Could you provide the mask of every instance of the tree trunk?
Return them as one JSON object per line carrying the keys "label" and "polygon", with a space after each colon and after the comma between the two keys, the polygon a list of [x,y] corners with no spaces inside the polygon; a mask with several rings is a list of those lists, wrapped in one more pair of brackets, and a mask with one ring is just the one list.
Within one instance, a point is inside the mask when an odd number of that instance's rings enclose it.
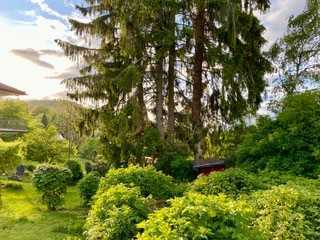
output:
{"label": "tree trunk", "polygon": [[138,101],[141,117],[141,123],[140,127],[139,132],[143,132],[145,127],[145,125],[148,119],[146,107],[144,100],[144,94],[143,83],[143,79],[141,79],[141,81],[137,86],[137,95]]}
{"label": "tree trunk", "polygon": [[192,107],[192,120],[193,128],[195,143],[194,148],[195,156],[195,160],[200,160],[203,158],[201,148],[202,132],[201,109],[202,106],[201,101],[203,95],[202,78],[203,69],[204,55],[205,50],[204,43],[205,33],[204,35],[205,25],[205,10],[203,6],[197,6],[197,10],[196,15],[193,20],[193,27],[195,43],[194,65],[193,72],[193,84]]}
{"label": "tree trunk", "polygon": [[169,50],[169,57],[168,76],[168,84],[167,88],[168,94],[168,133],[169,139],[173,140],[174,134],[175,121],[174,114],[175,108],[174,95],[175,75],[176,52],[175,49],[175,43],[174,43]]}
{"label": "tree trunk", "polygon": [[163,140],[164,136],[163,121],[163,103],[164,99],[163,92],[163,67],[164,58],[161,56],[160,55],[156,61],[156,69],[155,67],[156,81],[156,122],[158,130],[159,130],[160,136]]}

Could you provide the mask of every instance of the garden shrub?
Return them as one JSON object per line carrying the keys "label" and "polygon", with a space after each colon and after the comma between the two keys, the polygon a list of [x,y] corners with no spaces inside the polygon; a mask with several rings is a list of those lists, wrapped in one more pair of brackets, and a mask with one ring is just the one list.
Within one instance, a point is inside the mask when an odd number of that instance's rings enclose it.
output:
{"label": "garden shrub", "polygon": [[70,181],[72,174],[69,169],[61,168],[57,166],[46,164],[41,164],[35,169],[33,179],[33,183],[37,190],[42,193],[42,200],[47,206],[49,210],[54,210],[63,203],[63,196],[67,189],[67,186]]}
{"label": "garden shrub", "polygon": [[21,148],[21,143],[20,141],[8,142],[4,142],[4,141],[0,139],[0,173],[3,173],[9,170],[13,170],[18,163],[22,160],[23,156]]}
{"label": "garden shrub", "polygon": [[99,186],[100,178],[100,177],[99,173],[95,172],[90,172],[90,173],[86,175],[83,179],[80,180],[79,185],[80,193],[83,200],[84,205],[87,206],[90,202],[92,198],[96,193]]}
{"label": "garden shrub", "polygon": [[157,161],[156,166],[157,170],[160,170],[169,175],[180,181],[190,181],[194,179],[196,175],[192,168],[193,166],[192,161],[187,159],[187,157],[179,154],[180,153],[174,152],[163,152]]}
{"label": "garden shrub", "polygon": [[214,172],[207,176],[203,176],[194,181],[191,187],[191,190],[207,195],[215,195],[221,193],[227,194],[227,195],[235,197],[242,193],[249,193],[260,188],[261,188],[254,175],[250,174],[243,170],[235,168],[231,168],[223,172]]}
{"label": "garden shrub", "polygon": [[121,183],[129,187],[139,187],[142,194],[144,197],[151,195],[156,198],[161,199],[167,199],[177,195],[177,185],[173,182],[173,178],[155,170],[155,168],[151,167],[140,167],[132,165],[127,168],[111,169],[106,176],[100,183],[100,190],[103,191],[113,186]]}
{"label": "garden shrub", "polygon": [[286,172],[272,171],[261,171],[255,175],[257,179],[256,181],[259,182],[260,185],[262,189],[269,189],[274,186],[283,185],[288,183],[289,182],[296,182],[298,183],[305,180],[306,178],[293,175]]}
{"label": "garden shrub", "polygon": [[171,176],[180,181],[190,181],[195,179],[195,174],[192,168],[192,161],[187,158],[190,156],[190,150],[187,145],[182,143],[177,143],[165,142],[162,145],[161,150],[158,157],[155,165],[156,169],[161,171],[166,174]]}
{"label": "garden shrub", "polygon": [[150,240],[159,239],[168,240],[191,239],[206,239],[229,240],[236,239],[240,240],[253,239],[260,239],[260,236],[251,231],[249,227],[250,223],[250,215],[252,211],[250,207],[243,201],[235,201],[223,195],[215,196],[207,196],[197,193],[189,193],[181,198],[176,198],[170,201],[172,206],[163,208],[149,215],[148,220],[137,225],[144,231],[136,236],[138,240]]}
{"label": "garden shrub", "polygon": [[86,230],[85,234],[88,240],[123,240],[132,239],[137,233],[136,224],[147,218],[149,211],[148,205],[146,200],[141,194],[138,188],[129,188],[121,184],[112,187],[105,191],[101,191],[97,194],[96,199],[89,213],[85,226]]}
{"label": "garden shrub", "polygon": [[312,182],[306,180],[300,185],[290,183],[286,185],[276,186],[269,190],[257,192],[252,195],[251,203],[256,210],[256,217],[253,224],[254,227],[265,235],[267,239],[304,239],[313,240],[320,239],[320,200],[319,183],[316,185]]}
{"label": "garden shrub", "polygon": [[65,167],[69,169],[71,171],[72,175],[72,177],[70,183],[72,184],[76,184],[83,176],[83,174],[80,163],[78,161],[74,160],[69,160],[65,163]]}

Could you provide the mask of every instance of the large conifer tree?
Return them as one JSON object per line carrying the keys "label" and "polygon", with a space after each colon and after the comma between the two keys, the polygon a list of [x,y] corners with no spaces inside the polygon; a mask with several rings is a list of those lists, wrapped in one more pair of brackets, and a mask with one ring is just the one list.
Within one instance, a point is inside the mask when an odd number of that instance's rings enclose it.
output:
{"label": "large conifer tree", "polygon": [[90,99],[103,103],[99,111],[104,117],[107,146],[111,137],[122,138],[121,144],[116,144],[117,152],[125,153],[128,143],[143,133],[145,126],[149,124],[146,113],[151,106],[155,106],[157,127],[163,139],[167,133],[171,139],[174,134],[176,110],[191,117],[193,128],[191,143],[195,151],[196,159],[202,159],[201,142],[204,136],[204,129],[209,130],[214,126],[224,123],[230,124],[249,112],[254,112],[261,101],[261,94],[265,87],[264,74],[270,68],[269,63],[262,55],[261,48],[265,42],[262,36],[264,29],[253,14],[254,10],[266,10],[269,6],[269,0],[145,0],[122,1],[118,0],[86,0],[86,6],[78,8],[84,16],[90,16],[91,21],[84,23],[70,19],[73,29],[78,35],[87,39],[87,45],[81,46],[58,40],[58,44],[64,49],[66,54],[74,59],[82,61],[85,65],[81,72],[82,76],[64,81],[70,90],[70,96],[76,99]]}

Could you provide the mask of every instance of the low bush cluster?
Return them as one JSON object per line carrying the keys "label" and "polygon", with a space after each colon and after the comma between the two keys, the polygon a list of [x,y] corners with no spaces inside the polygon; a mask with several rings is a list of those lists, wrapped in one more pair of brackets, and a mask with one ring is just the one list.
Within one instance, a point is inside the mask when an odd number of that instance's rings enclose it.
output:
{"label": "low bush cluster", "polygon": [[90,172],[90,173],[86,175],[83,179],[80,180],[79,184],[79,188],[81,196],[83,200],[83,204],[87,207],[90,203],[92,199],[92,198],[96,193],[98,189],[100,180],[100,176],[99,173],[95,172]]}
{"label": "low bush cluster", "polygon": [[184,197],[171,200],[171,206],[166,208],[161,209],[149,215],[149,219],[137,225],[144,230],[143,233],[138,234],[137,239],[144,240],[163,239],[167,240],[190,239],[237,239],[241,240],[250,239],[259,239],[259,237],[253,238],[256,234],[249,228],[250,223],[248,216],[251,211],[250,207],[244,202],[236,201],[230,199],[223,195],[217,196],[207,196],[197,193],[189,193]]}
{"label": "low bush cluster", "polygon": [[[192,239],[238,239],[259,240],[290,239],[313,240],[320,239],[320,179],[314,180],[294,176],[280,172],[262,172],[258,174],[249,173],[241,169],[235,168],[201,177],[179,191],[184,192],[183,196],[177,195],[178,186],[174,183],[172,178],[150,167],[129,166],[128,168],[112,169],[102,180],[85,225],[87,239],[91,240],[106,239],[132,239],[149,240],[158,239],[169,240]],[[99,176],[92,173],[87,176],[89,182],[84,184],[84,192],[96,187],[94,181],[98,180]],[[88,203],[94,191],[88,194]],[[85,177],[80,184],[85,181]],[[90,187],[91,183],[95,187]]]}
{"label": "low bush cluster", "polygon": [[146,197],[150,195],[157,199],[167,199],[179,194],[177,185],[174,183],[173,178],[155,170],[155,168],[151,167],[146,167],[130,166],[127,168],[111,169],[106,176],[101,182],[99,191],[104,191],[112,186],[119,184],[123,184],[129,187],[139,187],[142,195]]}
{"label": "low bush cluster", "polygon": [[201,177],[194,181],[191,188],[194,191],[207,195],[216,195],[220,193],[223,193],[227,195],[236,197],[244,193],[249,193],[256,190],[261,188],[261,185],[257,183],[257,179],[254,175],[250,174],[243,170],[235,168],[227,170],[223,172],[219,172],[208,175],[210,176]]}
{"label": "low bush cluster", "polygon": [[54,210],[63,203],[63,195],[66,191],[71,178],[72,174],[70,170],[65,168],[61,168],[57,166],[46,164],[38,165],[34,172],[33,179],[33,183],[37,190],[42,193],[42,200],[47,206],[49,210]]}
{"label": "low bush cluster", "polygon": [[269,190],[257,192],[253,194],[250,201],[255,211],[255,217],[253,222],[253,226],[264,235],[266,239],[304,239],[313,240],[320,239],[320,205],[319,182],[317,183],[308,180],[304,180],[300,185],[290,183],[286,185],[276,186]]}
{"label": "low bush cluster", "polygon": [[86,226],[87,231],[85,233],[88,240],[98,240],[96,239],[111,240],[117,239],[121,240],[132,239],[137,233],[136,224],[147,218],[149,211],[147,201],[141,194],[138,188],[131,187],[127,187],[123,184],[119,184],[111,187],[103,192],[100,191],[90,212],[87,219]]}

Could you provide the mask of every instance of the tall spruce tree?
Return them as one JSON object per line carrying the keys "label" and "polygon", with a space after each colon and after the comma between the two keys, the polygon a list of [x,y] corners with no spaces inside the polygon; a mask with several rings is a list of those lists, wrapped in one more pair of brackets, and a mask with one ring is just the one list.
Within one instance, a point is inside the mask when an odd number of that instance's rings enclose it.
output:
{"label": "tall spruce tree", "polygon": [[[71,58],[84,62],[86,66],[81,70],[82,76],[64,81],[70,91],[70,96],[76,99],[90,99],[102,103],[98,111],[104,122],[105,144],[123,160],[129,159],[128,146],[143,134],[145,126],[149,124],[147,117],[148,107],[156,105],[156,124],[161,136],[165,138],[165,129],[171,140],[175,134],[175,120],[187,118],[176,118],[175,110],[192,120],[193,129],[191,145],[195,148],[195,159],[202,159],[201,144],[206,130],[223,123],[231,123],[249,112],[254,112],[261,101],[261,94],[265,87],[264,74],[270,67],[269,63],[262,55],[261,48],[265,42],[262,36],[264,29],[253,14],[254,10],[266,10],[269,6],[269,0],[186,0],[129,1],[109,0],[86,0],[86,7],[77,7],[84,16],[90,16],[91,21],[84,23],[70,19],[73,30],[80,36],[85,38],[90,45],[80,46],[59,40],[57,42]],[[164,110],[167,110],[167,122],[165,119]]]}
{"label": "tall spruce tree", "polygon": [[261,52],[261,49],[265,41],[262,35],[264,28],[253,14],[255,10],[265,10],[269,8],[270,4],[268,0],[263,1],[213,0],[215,1],[197,0],[185,1],[184,9],[184,15],[186,26],[192,33],[193,45],[189,54],[191,55],[192,77],[192,119],[194,139],[194,147],[195,157],[198,161],[202,158],[201,143],[204,136],[203,129],[203,125],[208,127],[223,123],[229,123],[240,118],[247,113],[256,111],[261,101],[261,94],[265,86],[264,75],[266,71],[270,70],[270,65]]}

